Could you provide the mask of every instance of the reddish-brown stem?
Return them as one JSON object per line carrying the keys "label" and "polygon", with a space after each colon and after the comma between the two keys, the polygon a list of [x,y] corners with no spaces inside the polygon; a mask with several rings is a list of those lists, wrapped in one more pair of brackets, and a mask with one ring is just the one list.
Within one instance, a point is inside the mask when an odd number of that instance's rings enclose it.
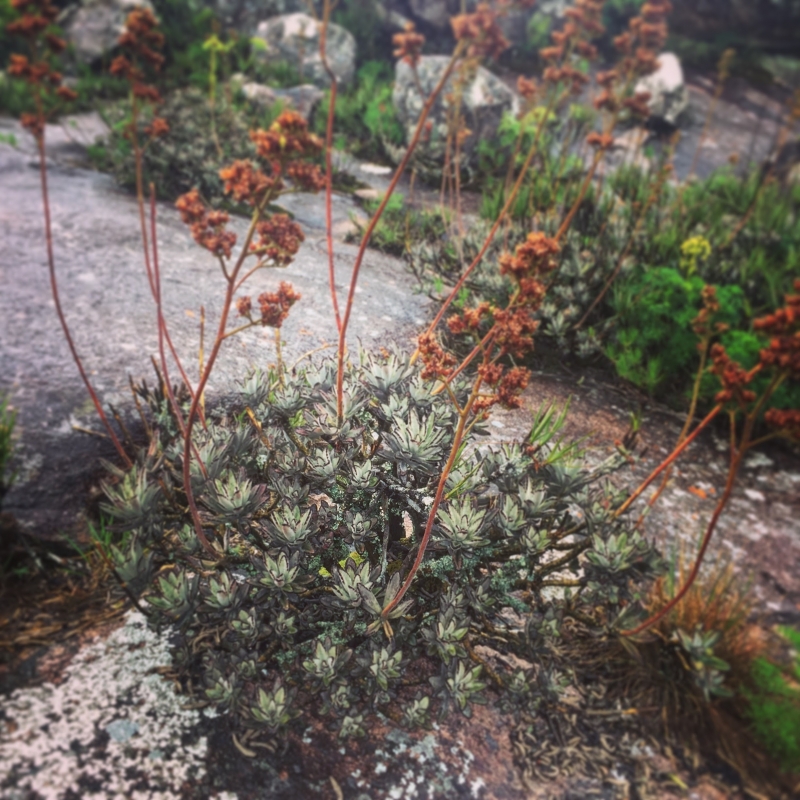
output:
{"label": "reddish-brown stem", "polygon": [[[45,140],[43,132],[35,135],[39,156],[39,166],[45,227],[46,249],[51,290],[56,310],[64,335],[73,358],[100,419],[106,430],[110,439],[126,467],[131,468],[133,464],[109,422],[98,397],[86,373],[80,357],[77,351],[62,308],[55,270],[55,261],[54,257],[47,176]],[[40,109],[40,119],[45,118]]]}
{"label": "reddish-brown stem", "polygon": [[[151,260],[146,217],[143,178],[142,150],[138,137],[138,106],[134,97],[132,104],[131,141],[134,152],[137,205],[138,206],[144,259],[148,281],[154,301],[160,306],[160,290],[159,279],[154,273]],[[159,316],[158,320],[160,335],[162,330],[168,346],[183,381],[191,395],[193,389],[175,348],[163,315],[159,309]],[[155,227],[152,223],[152,235],[155,240]],[[206,425],[204,417],[201,413],[202,425]],[[155,252],[155,242],[153,246]]]}
{"label": "reddish-brown stem", "polygon": [[662,472],[670,466],[675,460],[694,440],[699,434],[717,415],[722,408],[722,404],[717,404],[699,424],[692,433],[683,440],[673,451],[640,485],[614,513],[614,518],[618,517],[626,511],[630,506]]}
{"label": "reddish-brown stem", "polygon": [[207,552],[216,557],[217,555],[205,535],[191,485],[190,461],[192,448],[192,431],[194,420],[198,413],[201,398],[212,371],[223,342],[226,338],[225,332],[239,273],[249,253],[251,242],[255,232],[257,223],[270,199],[268,192],[255,209],[240,253],[233,269],[227,279],[227,287],[215,341],[198,383],[187,415],[183,459],[183,471],[184,489],[196,534],[201,544]]}
{"label": "reddish-brown stem", "polygon": [[160,278],[160,268],[158,256],[156,217],[155,186],[151,184],[150,190],[150,214],[152,249],[152,287],[156,304],[159,350],[162,371],[164,378],[164,389],[167,395],[178,425],[181,434],[185,436],[185,426],[182,413],[173,392],[164,345],[165,339],[165,323],[163,312]]}
{"label": "reddish-brown stem", "polygon": [[425,530],[419,545],[418,552],[409,572],[395,597],[383,608],[382,615],[385,621],[389,614],[396,607],[408,590],[421,564],[432,533],[433,526],[444,492],[445,485],[459,452],[464,437],[465,427],[473,406],[479,394],[482,378],[478,375],[471,394],[460,415],[449,457],[440,477],[435,496],[431,506]]}
{"label": "reddish-brown stem", "polygon": [[[700,548],[691,571],[683,586],[666,605],[635,628],[620,632],[624,636],[632,636],[642,632],[660,620],[677,605],[690,589],[698,575],[704,557],[719,519],[731,495],[737,474],[744,455],[749,446],[749,440],[752,426],[755,421],[755,415],[748,416],[742,436],[741,446],[737,449],[732,448],[729,472],[724,491],[717,504],[703,537]],[[735,423],[732,415],[731,422],[732,429]]]}
{"label": "reddish-brown stem", "polygon": [[[553,93],[538,128],[531,146],[513,188],[506,201],[503,208],[495,221],[478,253],[459,279],[455,285],[427,330],[425,334],[432,334],[440,322],[472,272],[482,260],[513,203],[523,183],[537,150],[539,141],[548,116],[555,104],[557,94]],[[413,363],[416,357],[416,352],[411,362]]]}
{"label": "reddish-brown stem", "polygon": [[590,167],[583,181],[576,199],[560,226],[555,236],[555,240],[559,242],[567,232],[571,224],[574,217],[583,201],[599,164],[607,148],[600,146],[596,150]]}
{"label": "reddish-brown stem", "polygon": [[[694,382],[690,405],[687,416],[677,441],[676,446],[683,441],[692,425],[698,402],[700,389],[707,361],[711,336],[706,334],[700,342],[701,352],[700,361]],[[672,469],[671,465],[664,473],[661,483],[648,501],[647,508],[643,511],[636,523],[637,527],[641,525],[648,510],[652,509],[667,485]]]}
{"label": "reddish-brown stem", "polygon": [[346,335],[351,313],[360,270],[371,236],[385,209],[420,139],[428,116],[437,98],[451,74],[460,54],[461,47],[458,45],[439,81],[427,99],[423,107],[413,136],[400,163],[397,168],[382,201],[374,215],[365,229],[353,267],[347,301],[339,332],[337,364],[337,415],[341,422],[343,415],[344,358],[346,343]]}
{"label": "reddish-brown stem", "polygon": [[333,241],[332,202],[332,160],[333,132],[337,94],[337,83],[336,78],[327,61],[326,45],[331,7],[330,0],[325,0],[320,35],[320,53],[322,62],[330,82],[330,92],[325,141],[325,156],[326,170],[325,177],[326,239],[329,262],[329,284],[337,331],[341,331],[342,323],[335,283],[335,259]]}

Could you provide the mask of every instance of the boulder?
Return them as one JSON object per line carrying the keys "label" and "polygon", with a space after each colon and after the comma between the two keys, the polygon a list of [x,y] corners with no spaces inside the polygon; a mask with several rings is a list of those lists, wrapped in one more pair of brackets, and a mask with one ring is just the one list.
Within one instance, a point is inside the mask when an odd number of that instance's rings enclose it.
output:
{"label": "boulder", "polygon": [[250,34],[261,21],[274,16],[294,13],[308,10],[308,4],[303,0],[203,0],[203,4],[213,12],[214,16],[221,24],[224,29],[234,29],[244,34]]}
{"label": "boulder", "polygon": [[[461,165],[468,169],[475,161],[477,143],[482,140],[490,140],[495,134],[505,111],[517,112],[518,99],[514,92],[487,69],[480,66],[462,91],[461,112],[466,126],[470,132],[463,143],[461,151],[465,157]],[[401,61],[396,64],[395,81],[392,99],[397,116],[406,133],[406,143],[412,137],[426,98],[438,82],[449,61],[449,56],[423,56],[417,68],[419,88],[410,66]],[[441,172],[446,147],[447,129],[448,95],[454,94],[456,77],[454,73],[437,99],[428,119],[432,124],[430,135],[420,142],[415,155],[417,166],[432,177]],[[420,87],[425,94],[420,95]]]}
{"label": "boulder", "polygon": [[[285,63],[295,68],[303,78],[318,86],[324,87],[330,83],[323,65],[319,50],[320,24],[310,16],[302,12],[274,17],[266,20],[258,25],[256,36],[264,41],[266,49],[257,51],[257,57],[264,63]],[[352,34],[337,24],[330,23],[327,39],[327,57],[328,63],[339,85],[348,85],[355,76],[356,42]]]}
{"label": "boulder", "polygon": [[[433,28],[442,33],[449,35],[451,31],[450,20],[452,16],[462,13],[462,0],[409,0],[408,5],[415,23],[422,29]],[[521,46],[527,42],[529,21],[534,14],[534,8],[524,9],[511,7],[498,17],[499,26],[512,46]],[[563,16],[565,8],[569,5],[571,0],[544,0],[536,5],[536,12],[546,15],[550,19]],[[467,0],[463,7],[468,14],[474,11],[481,0]]]}
{"label": "boulder", "polygon": [[648,104],[652,121],[673,127],[677,126],[679,117],[687,107],[689,102],[688,90],[686,86],[680,61],[674,53],[664,52],[658,58],[658,67],[655,72],[641,79],[635,87],[635,92],[647,92],[651,95]]}
{"label": "boulder", "polygon": [[118,40],[123,31],[128,14],[135,8],[140,7],[154,10],[149,0],[83,0],[80,4],[68,8],[59,19],[67,42],[73,46],[76,59],[80,62],[88,64],[102,57],[116,46]]}
{"label": "boulder", "polygon": [[250,103],[259,108],[267,108],[280,101],[286,107],[290,107],[299,113],[308,120],[315,107],[324,97],[323,91],[318,87],[311,84],[305,84],[287,89],[279,89],[255,82],[247,82],[241,85],[241,90]]}
{"label": "boulder", "polygon": [[459,13],[460,7],[460,0],[409,0],[409,7],[416,20],[440,29],[444,29],[449,28],[449,21],[451,16]]}

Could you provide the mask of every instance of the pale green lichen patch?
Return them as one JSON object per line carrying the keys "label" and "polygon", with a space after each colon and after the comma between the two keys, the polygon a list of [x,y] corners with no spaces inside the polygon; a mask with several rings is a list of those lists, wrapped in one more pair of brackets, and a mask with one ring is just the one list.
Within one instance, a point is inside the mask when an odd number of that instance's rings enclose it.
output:
{"label": "pale green lichen patch", "polygon": [[[168,638],[149,629],[142,614],[130,612],[124,625],[104,640],[97,641],[80,651],[68,666],[59,685],[47,684],[15,691],[0,704],[0,795],[14,800],[46,798],[50,800],[78,796],[86,800],[124,797],[133,800],[163,800],[181,796],[181,787],[204,778],[207,738],[197,732],[202,713],[184,708],[186,700],[175,693],[173,685],[153,669],[172,663]],[[226,794],[226,800],[235,800],[235,795]]]}

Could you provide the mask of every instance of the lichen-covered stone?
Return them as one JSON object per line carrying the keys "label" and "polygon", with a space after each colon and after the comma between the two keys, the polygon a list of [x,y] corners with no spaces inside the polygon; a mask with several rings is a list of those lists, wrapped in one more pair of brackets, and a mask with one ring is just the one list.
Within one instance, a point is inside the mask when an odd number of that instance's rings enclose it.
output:
{"label": "lichen-covered stone", "polygon": [[70,8],[60,21],[68,42],[74,49],[75,58],[82,63],[90,63],[102,57],[115,47],[120,36],[123,32],[127,16],[134,8],[146,8],[152,10],[152,6],[149,0],[84,0],[81,4]]}
{"label": "lichen-covered stone", "polygon": [[[464,125],[470,132],[462,144],[461,151],[463,155],[462,166],[468,169],[475,161],[477,142],[493,138],[505,111],[516,111],[518,102],[515,93],[486,68],[479,67],[473,76],[463,76],[467,79],[461,90],[461,115]],[[406,142],[411,140],[426,98],[438,83],[449,61],[448,56],[423,56],[417,68],[419,87],[411,67],[400,60],[396,66],[395,83],[392,100],[398,118],[406,133]],[[419,144],[414,156],[418,169],[433,177],[441,175],[448,135],[448,114],[461,80],[457,68],[438,97],[428,119],[432,123],[430,131]]]}
{"label": "lichen-covered stone", "polygon": [[636,86],[636,92],[647,92],[651,95],[648,104],[650,110],[651,118],[672,126],[677,126],[681,115],[687,107],[689,102],[688,90],[686,86],[680,61],[674,53],[664,52],[658,58],[658,69],[653,73],[641,79]]}
{"label": "lichen-covered stone", "polygon": [[[265,20],[258,25],[256,36],[264,41],[267,49],[257,51],[258,59],[268,64],[288,64],[296,69],[303,79],[323,88],[330,82],[319,51],[320,23],[305,13],[295,13],[275,17]],[[356,52],[356,42],[352,34],[337,24],[331,23],[328,30],[326,45],[328,64],[339,85],[346,85],[352,82],[355,74]]]}

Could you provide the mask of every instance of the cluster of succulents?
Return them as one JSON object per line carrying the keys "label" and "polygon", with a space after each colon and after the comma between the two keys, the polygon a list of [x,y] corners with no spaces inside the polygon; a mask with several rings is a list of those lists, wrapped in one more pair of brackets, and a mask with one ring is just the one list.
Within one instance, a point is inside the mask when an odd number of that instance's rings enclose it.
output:
{"label": "cluster of succulents", "polygon": [[[242,725],[278,733],[304,712],[325,715],[342,736],[360,735],[370,714],[380,712],[412,727],[454,707],[467,715],[473,703],[480,702],[489,677],[514,695],[531,697],[535,667],[488,674],[473,647],[482,644],[535,661],[567,616],[576,616],[607,629],[638,613],[638,584],[661,565],[656,552],[614,510],[621,498],[605,477],[627,461],[622,452],[590,468],[573,448],[559,447],[555,433],[562,416],[540,414],[527,442],[497,446],[482,444],[479,424],[451,474],[426,557],[409,594],[386,616],[381,612],[395,596],[413,558],[451,442],[456,414],[446,393],[438,394],[401,353],[361,354],[346,376],[344,419],[339,423],[334,393],[335,364],[325,361],[294,374],[256,373],[247,380],[241,396],[208,415],[206,427],[195,433],[196,455],[191,472],[194,491],[216,558],[201,548],[185,507],[181,468],[182,442],[158,398],[150,398],[162,422],[134,468],[108,485],[108,510],[129,536],[113,553],[117,572],[154,618],[176,625],[181,634],[176,660],[205,700],[235,714]],[[456,397],[467,389],[454,383]]]}

